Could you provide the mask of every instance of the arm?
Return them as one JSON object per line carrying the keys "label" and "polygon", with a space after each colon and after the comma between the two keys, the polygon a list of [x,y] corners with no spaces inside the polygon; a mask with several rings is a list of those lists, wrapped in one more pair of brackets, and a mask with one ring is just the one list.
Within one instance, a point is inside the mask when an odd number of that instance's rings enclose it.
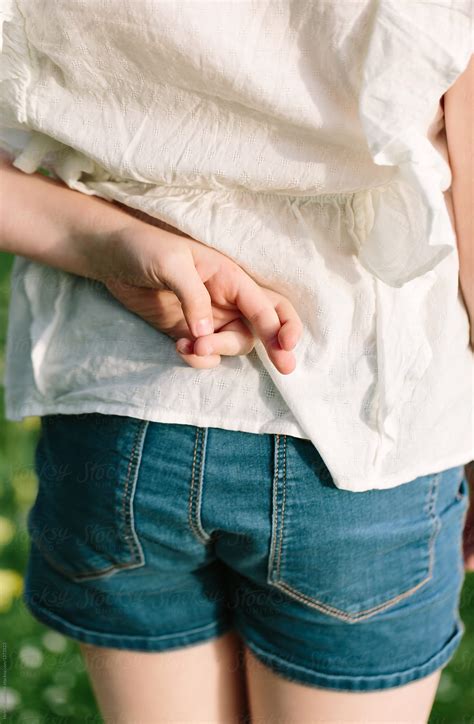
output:
{"label": "arm", "polygon": [[116,205],[95,196],[90,196],[73,191],[60,181],[49,178],[39,173],[27,174],[13,167],[8,155],[3,150],[0,156],[0,185],[1,197],[0,230],[0,250],[21,256],[66,271],[90,278],[104,280],[113,269],[105,269],[103,262],[107,257],[103,253],[113,237],[118,238],[123,229],[137,222]]}
{"label": "arm", "polygon": [[102,282],[123,305],[153,326],[178,340],[176,348],[186,363],[196,367],[213,367],[220,363],[220,355],[246,354],[253,348],[256,337],[261,339],[273,364],[283,375],[292,372],[295,365],[293,351],[302,331],[302,324],[291,302],[278,293],[260,286],[233,259],[188,236],[170,232],[133,217],[114,203],[69,189],[63,183],[38,173],[27,174],[12,166],[10,157],[4,151],[0,156],[0,249],[72,273]]}
{"label": "arm", "polygon": [[[460,283],[463,296],[470,320],[470,345],[474,349],[474,246],[473,223],[474,179],[473,160],[474,106],[473,90],[474,82],[474,56],[472,56],[468,67],[447,92],[444,97],[445,122],[450,162],[453,176],[452,185],[452,194],[460,267]],[[466,570],[474,572],[474,504],[471,502],[466,519],[463,538],[464,557]],[[472,462],[464,468],[471,492],[470,497],[474,499],[474,467]]]}
{"label": "arm", "polygon": [[448,90],[444,96],[444,108],[449,157],[452,173],[452,194],[460,268],[460,285],[470,321],[471,335],[470,333],[471,346],[474,350],[474,243],[473,220],[474,187],[473,150],[474,118],[474,56],[471,56],[470,63],[464,72]]}

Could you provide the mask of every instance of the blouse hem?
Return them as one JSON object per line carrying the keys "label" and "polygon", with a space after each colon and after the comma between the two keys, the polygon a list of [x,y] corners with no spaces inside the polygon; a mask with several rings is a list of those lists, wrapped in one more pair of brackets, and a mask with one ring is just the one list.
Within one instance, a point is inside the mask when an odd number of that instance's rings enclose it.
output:
{"label": "blouse hem", "polygon": [[[5,418],[10,421],[20,421],[26,417],[53,414],[80,414],[91,413],[110,414],[134,417],[152,422],[161,422],[175,424],[186,424],[201,427],[213,427],[256,434],[285,434],[302,439],[309,439],[302,430],[287,421],[279,425],[275,423],[266,423],[260,424],[249,420],[243,426],[240,421],[235,423],[227,418],[191,411],[185,414],[181,411],[179,416],[173,409],[161,407],[157,410],[151,410],[141,407],[134,408],[129,405],[125,407],[122,403],[102,403],[94,401],[71,405],[62,403],[42,404],[32,402],[19,407],[7,406]],[[272,430],[266,430],[269,426]]]}
{"label": "blouse hem", "polygon": [[[233,424],[231,420],[194,412],[177,416],[174,410],[163,408],[153,411],[140,407],[135,409],[116,403],[86,403],[71,405],[56,403],[50,405],[30,403],[20,407],[7,406],[5,418],[10,421],[19,421],[26,417],[53,414],[82,414],[89,413],[112,414],[134,417],[152,422],[194,425],[200,427],[211,427],[240,432],[255,434],[273,434],[286,435],[310,441],[297,427],[293,429],[291,425],[271,423],[258,425],[248,421]],[[436,474],[450,468],[465,465],[474,460],[474,447],[464,452],[437,458],[426,464],[422,464],[390,474],[380,475],[373,479],[366,478],[362,481],[339,481],[332,475],[332,480],[337,488],[353,492],[366,492],[373,489],[388,489],[412,481],[421,476]]]}

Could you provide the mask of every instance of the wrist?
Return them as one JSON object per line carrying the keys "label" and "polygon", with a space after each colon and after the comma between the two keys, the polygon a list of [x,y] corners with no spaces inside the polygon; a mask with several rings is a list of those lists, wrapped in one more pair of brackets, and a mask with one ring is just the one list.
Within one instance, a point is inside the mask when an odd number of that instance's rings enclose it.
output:
{"label": "wrist", "polygon": [[115,273],[116,239],[120,237],[122,228],[142,224],[112,202],[72,190],[62,182],[37,173],[28,174],[13,167],[5,157],[0,166],[2,204],[9,212],[1,214],[0,235],[0,249],[72,273],[94,279],[101,279]]}
{"label": "wrist", "polygon": [[119,212],[119,215],[112,214],[106,218],[102,215],[93,226],[93,231],[78,229],[72,232],[72,244],[84,270],[82,274],[106,285],[112,284],[115,288],[120,283],[130,286],[159,286],[152,277],[149,272],[163,251],[161,241],[172,235],[143,221]]}
{"label": "wrist", "polygon": [[66,242],[74,269],[74,273],[105,284],[111,278],[116,277],[119,273],[123,245],[122,241],[124,227],[119,225],[107,225],[98,220],[96,224],[92,217],[84,224],[74,225],[69,229]]}

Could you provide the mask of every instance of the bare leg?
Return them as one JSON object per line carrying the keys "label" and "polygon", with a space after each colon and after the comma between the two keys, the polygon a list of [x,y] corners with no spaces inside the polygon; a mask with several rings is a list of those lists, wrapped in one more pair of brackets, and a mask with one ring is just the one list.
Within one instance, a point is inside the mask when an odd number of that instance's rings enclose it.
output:
{"label": "bare leg", "polygon": [[429,676],[406,685],[377,692],[339,692],[295,683],[276,674],[256,658],[249,649],[245,646],[245,658],[247,673],[247,685],[252,724],[318,724],[325,722],[344,724],[365,724],[369,722],[407,724],[425,724],[428,720],[438,685],[441,671],[439,670]]}
{"label": "bare leg", "polygon": [[107,724],[153,724],[187,722],[213,724],[235,724],[246,721],[246,702],[245,679],[241,639],[233,630],[213,640],[169,651],[155,653],[137,652],[80,644],[81,649],[101,713]]}

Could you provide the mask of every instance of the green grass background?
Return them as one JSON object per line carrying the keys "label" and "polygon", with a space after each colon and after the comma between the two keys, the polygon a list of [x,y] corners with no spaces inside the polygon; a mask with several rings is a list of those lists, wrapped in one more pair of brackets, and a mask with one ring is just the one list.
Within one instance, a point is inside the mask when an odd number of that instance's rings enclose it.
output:
{"label": "green grass background", "polygon": [[[0,703],[5,704],[7,720],[21,724],[38,724],[54,722],[101,722],[77,644],[36,621],[25,608],[20,598],[28,548],[28,539],[26,531],[26,515],[35,498],[37,483],[33,469],[33,453],[39,430],[38,418],[28,418],[20,423],[5,422],[3,412],[3,387],[0,386],[1,399],[0,434],[0,623],[2,634],[2,689]],[[461,614],[466,630],[460,647],[451,662],[444,670],[430,723],[474,724],[474,574],[467,574],[463,590]],[[0,379],[3,379],[4,354],[9,290],[9,280],[12,258],[4,254],[0,258]]]}

